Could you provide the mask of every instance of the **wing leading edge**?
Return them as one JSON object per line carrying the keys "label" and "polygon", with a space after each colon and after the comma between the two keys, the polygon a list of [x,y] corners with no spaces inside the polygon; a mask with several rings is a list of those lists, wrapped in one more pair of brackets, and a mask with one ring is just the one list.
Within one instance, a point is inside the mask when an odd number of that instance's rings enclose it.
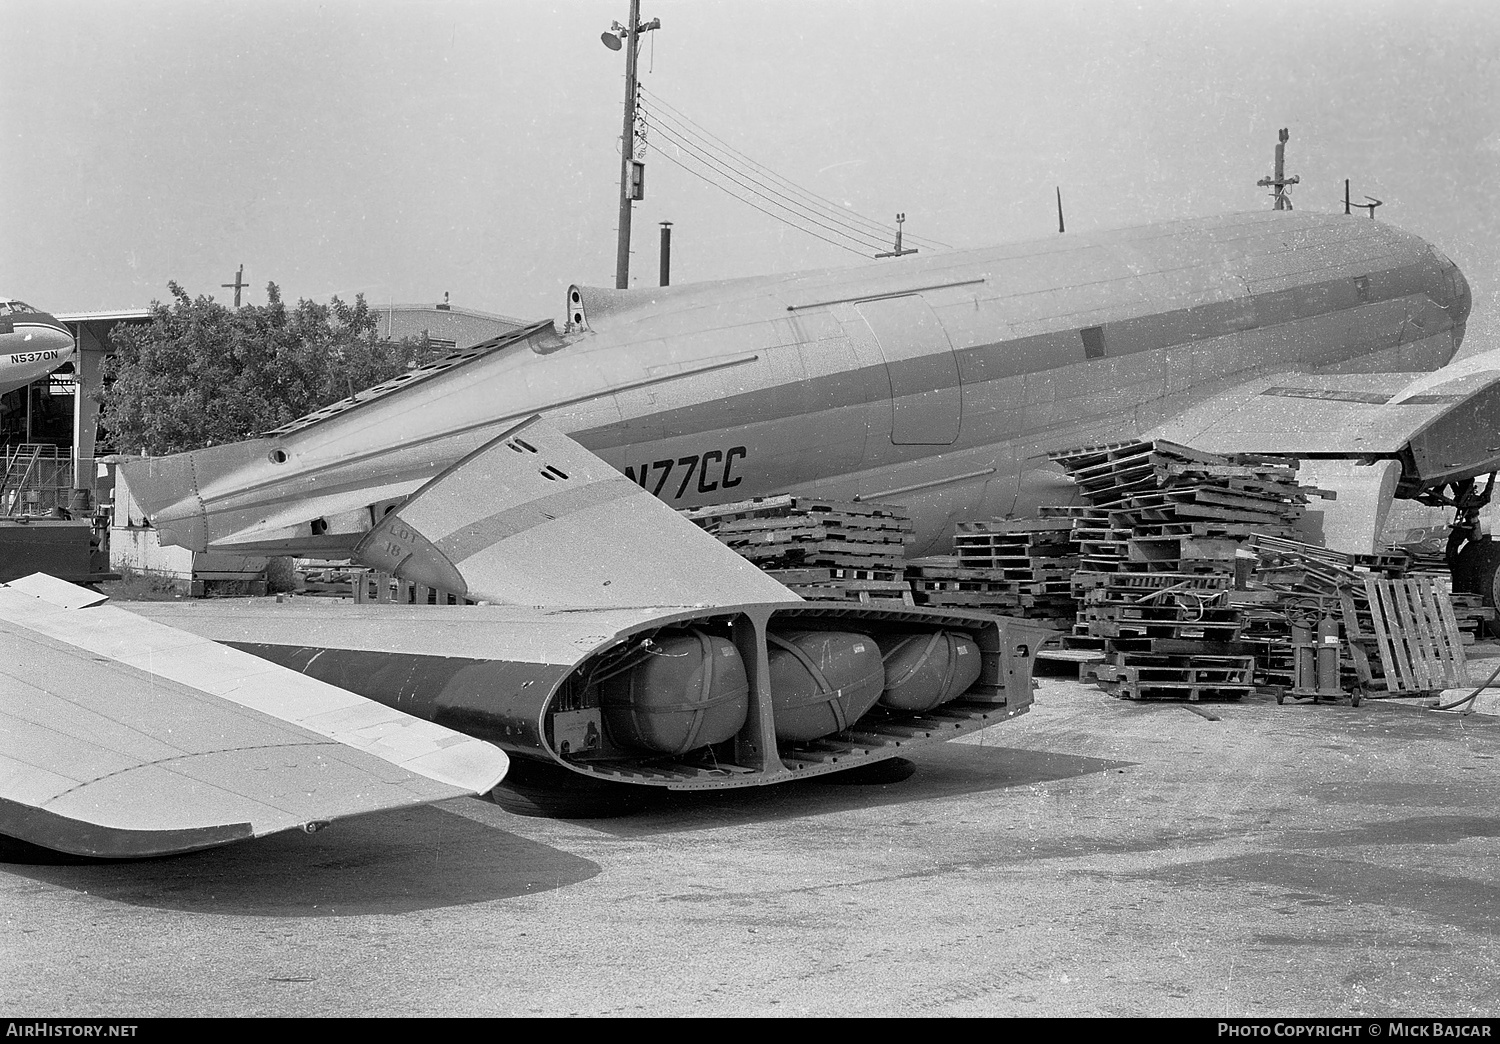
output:
{"label": "wing leading edge", "polygon": [[99,857],[123,858],[171,854],[323,823],[361,813],[406,807],[489,791],[504,776],[509,760],[498,748],[216,643],[105,604],[94,593],[39,575],[0,586],[0,633],[9,654],[0,665],[0,832],[57,851]]}

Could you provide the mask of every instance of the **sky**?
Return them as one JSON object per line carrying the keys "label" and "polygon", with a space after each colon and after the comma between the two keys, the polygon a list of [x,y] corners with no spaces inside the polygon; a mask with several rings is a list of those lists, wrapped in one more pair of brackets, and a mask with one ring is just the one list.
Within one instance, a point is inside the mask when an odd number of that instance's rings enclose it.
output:
{"label": "sky", "polygon": [[[662,21],[641,43],[640,68],[647,99],[647,199],[635,205],[632,286],[657,283],[658,222],[673,221],[673,283],[877,262],[755,210],[724,192],[685,146],[715,139],[761,168],[851,213],[888,223],[902,211],[907,234],[961,249],[1056,235],[1055,190],[1061,188],[1070,233],[1263,207],[1278,127],[1290,129],[1287,166],[1298,210],[1342,211],[1343,181],[1384,202],[1376,216],[1432,240],[1465,270],[1477,298],[1470,342],[1500,330],[1500,118],[1500,4],[1489,0],[921,0],[642,0],[642,18]],[[614,285],[624,53],[605,48],[599,34],[628,16],[628,0],[552,3],[491,0],[267,0],[238,4],[193,0],[0,0],[7,58],[0,66],[0,293],[58,312],[138,307],[168,296],[168,280],[223,301],[239,264],[257,304],[274,281],[287,299],[365,296],[372,305],[439,301],[527,319],[562,315],[568,284]]]}

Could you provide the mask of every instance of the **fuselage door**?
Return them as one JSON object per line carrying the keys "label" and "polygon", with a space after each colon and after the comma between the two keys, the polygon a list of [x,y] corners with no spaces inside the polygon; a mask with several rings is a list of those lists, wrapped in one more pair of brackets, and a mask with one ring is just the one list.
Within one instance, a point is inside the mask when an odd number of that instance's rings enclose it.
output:
{"label": "fuselage door", "polygon": [[951,445],[958,437],[961,415],[961,389],[957,361],[945,330],[929,304],[920,296],[910,295],[860,302],[856,307],[874,335],[884,361],[891,391],[891,442],[900,445]]}

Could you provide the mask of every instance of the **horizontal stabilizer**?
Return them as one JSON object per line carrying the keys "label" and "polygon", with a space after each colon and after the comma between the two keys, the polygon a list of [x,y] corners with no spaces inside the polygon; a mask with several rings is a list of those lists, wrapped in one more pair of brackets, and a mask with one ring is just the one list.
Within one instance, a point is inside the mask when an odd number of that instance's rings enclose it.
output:
{"label": "horizontal stabilizer", "polygon": [[377,524],[356,548],[356,558],[365,565],[471,599],[525,605],[574,607],[712,605],[801,600],[797,596],[552,426],[532,417],[445,470]]}
{"label": "horizontal stabilizer", "polygon": [[96,601],[99,595],[35,575],[0,588],[0,640],[8,654],[0,663],[0,833],[72,854],[107,857],[163,855],[296,828],[311,829],[337,818],[487,792],[504,776],[509,760],[498,748],[214,642]]}

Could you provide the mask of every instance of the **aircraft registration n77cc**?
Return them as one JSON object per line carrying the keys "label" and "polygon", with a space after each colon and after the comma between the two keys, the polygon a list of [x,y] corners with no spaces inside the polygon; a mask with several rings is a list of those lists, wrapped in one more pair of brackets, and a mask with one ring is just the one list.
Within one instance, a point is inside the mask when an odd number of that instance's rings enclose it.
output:
{"label": "aircraft registration n77cc", "polygon": [[1028,623],[978,613],[804,602],[671,510],[784,493],[906,505],[916,523],[915,553],[934,549],[959,519],[1026,514],[1071,496],[1048,452],[1154,435],[1207,451],[1265,452],[1344,462],[1352,484],[1367,461],[1404,496],[1471,504],[1476,480],[1500,461],[1500,354],[1446,369],[1463,337],[1471,293],[1459,269],[1431,244],[1377,221],[1262,211],[810,273],[631,291],[569,288],[567,320],[539,322],[378,386],[252,440],[128,465],[122,476],[165,542],[199,550],[346,557],[480,604],[424,607],[174,606],[151,611],[152,619],[505,750],[519,776],[685,789],[758,785],[862,766],[1023,713],[1031,702],[1030,661],[1047,632]]}

